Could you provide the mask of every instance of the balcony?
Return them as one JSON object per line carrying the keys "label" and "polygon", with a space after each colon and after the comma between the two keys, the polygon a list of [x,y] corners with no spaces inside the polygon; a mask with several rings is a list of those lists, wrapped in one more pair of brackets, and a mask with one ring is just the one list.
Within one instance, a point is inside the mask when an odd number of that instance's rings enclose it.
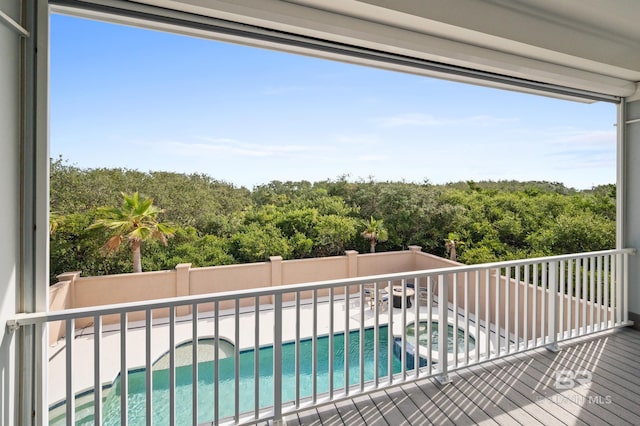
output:
{"label": "balcony", "polygon": [[[560,352],[553,353],[541,348],[495,361],[489,361],[454,374],[452,384],[441,388],[435,379],[425,379],[355,397],[351,399],[307,410],[286,418],[287,425],[354,424],[381,425],[401,425],[538,424],[552,425],[565,424],[639,424],[637,395],[638,389],[637,349],[640,344],[640,332],[625,328],[619,331],[578,338],[560,345]],[[563,389],[558,389],[556,371],[571,374],[585,374],[582,381],[568,381]]]}
{"label": "balcony", "polygon": [[[640,339],[633,330],[610,334],[612,330],[630,325],[627,315],[628,261],[634,250],[625,249],[467,266],[456,265],[372,275],[358,264],[382,265],[382,257],[326,259],[322,274],[335,274],[342,263],[349,278],[212,293],[19,315],[9,323],[11,328],[50,334],[48,385],[36,389],[50,409],[50,424],[110,421],[123,424],[247,424],[259,422],[316,423],[455,423],[535,421],[546,423],[618,419],[638,424],[629,395],[637,393],[638,385],[627,378],[638,370],[627,353]],[[426,261],[416,249],[396,255],[404,268],[424,266]],[[271,266],[271,280],[295,276],[296,266]],[[180,288],[180,269],[162,275],[175,274],[175,289]]]}
{"label": "balcony", "polygon": [[[565,2],[430,2],[427,9],[416,2],[228,1],[24,1],[2,1],[0,31],[3,59],[0,63],[0,122],[1,146],[0,191],[2,195],[0,259],[0,321],[9,326],[0,343],[0,424],[47,424],[48,407],[61,401],[49,396],[49,385],[60,389],[66,424],[73,424],[76,405],[74,396],[86,390],[77,384],[79,360],[89,360],[98,391],[90,397],[89,411],[98,418],[104,414],[101,389],[103,366],[115,362],[123,372],[141,365],[131,359],[133,345],[144,343],[142,370],[150,383],[147,341],[159,342],[151,332],[164,322],[171,338],[181,324],[199,337],[201,308],[215,324],[221,304],[251,299],[255,293],[220,294],[106,307],[74,308],[54,313],[47,311],[48,211],[49,116],[50,12],[71,14],[173,32],[267,47],[445,78],[575,100],[617,103],[616,196],[617,247],[639,245],[640,170],[636,161],[640,154],[640,63],[638,59],[638,2],[587,2],[590,7],[568,8]],[[417,305],[437,312],[450,303],[461,282],[452,283],[461,273],[463,289],[469,279],[469,309],[454,304],[463,320],[475,309],[481,325],[485,313],[482,282],[472,298],[476,274],[497,279],[486,282],[491,305],[518,307],[518,326],[514,317],[488,310],[489,326],[520,332],[517,340],[501,339],[497,351],[469,355],[468,360],[420,367],[416,374],[378,374],[378,382],[365,382],[365,390],[335,387],[332,399],[327,391],[242,415],[242,421],[299,420],[309,423],[402,423],[404,418],[415,424],[426,418],[430,423],[522,422],[598,424],[640,424],[637,414],[637,332],[622,328],[640,313],[639,268],[636,258],[627,263],[628,250],[458,269],[397,274],[367,282],[386,287],[386,280],[418,280],[417,286],[432,286],[432,305]],[[301,324],[327,322],[312,308],[326,301],[339,319],[344,317],[339,300],[353,316],[370,304],[362,304],[361,280],[318,283],[300,297],[312,307],[310,315],[295,301],[265,290],[254,303],[267,306],[255,320],[274,337],[285,337],[285,327],[297,326],[276,313],[274,306],[291,302],[295,313],[300,306]],[[63,383],[47,379],[47,353],[64,358],[65,371],[52,371],[64,377]],[[193,424],[192,417],[176,413],[175,392],[168,392],[167,414]],[[176,354],[185,348],[169,349],[168,376],[175,381]],[[48,351],[47,337],[66,334],[56,353]],[[142,321],[144,342],[129,335],[136,321]],[[144,412],[155,413],[156,401],[142,397]],[[436,376],[452,378],[454,382],[441,388],[433,384]],[[99,350],[89,355],[79,352],[85,340]],[[269,313],[283,322],[272,327],[262,322]],[[398,311],[400,320],[412,310],[402,303]],[[116,360],[108,360],[102,353],[117,348]],[[213,422],[241,422],[235,415]],[[129,406],[125,391],[117,405]],[[217,398],[205,402],[214,409],[220,405]],[[248,398],[234,389],[233,399]],[[240,303],[240,309],[249,314],[251,306]],[[561,352],[545,351],[557,344]],[[114,423],[128,416],[125,409]],[[554,376],[567,368],[571,373]],[[535,293],[539,309],[533,309]]]}

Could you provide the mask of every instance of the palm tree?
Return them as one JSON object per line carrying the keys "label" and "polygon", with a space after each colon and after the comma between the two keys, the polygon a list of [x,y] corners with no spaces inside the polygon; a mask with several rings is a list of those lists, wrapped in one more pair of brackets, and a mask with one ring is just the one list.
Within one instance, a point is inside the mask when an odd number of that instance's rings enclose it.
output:
{"label": "palm tree", "polygon": [[141,242],[156,239],[167,246],[167,239],[173,236],[175,230],[171,225],[158,222],[157,217],[163,210],[153,205],[153,199],[139,196],[138,191],[132,195],[122,194],[124,201],[120,208],[113,208],[105,207],[98,210],[100,217],[88,229],[100,228],[110,230],[114,233],[103,246],[109,252],[115,251],[124,243],[128,243],[131,249],[133,258],[133,272],[142,272],[141,257]]}
{"label": "palm tree", "polygon": [[454,233],[449,233],[447,238],[445,240],[445,246],[446,250],[450,257],[450,260],[457,261],[457,250],[460,246],[464,245],[464,242],[458,240],[459,237]]}
{"label": "palm tree", "polygon": [[365,239],[370,241],[370,252],[375,254],[375,247],[378,242],[382,242],[387,241],[388,237],[388,230],[383,226],[383,219],[377,220],[370,216],[370,220],[364,222],[365,229],[362,233],[362,235]]}

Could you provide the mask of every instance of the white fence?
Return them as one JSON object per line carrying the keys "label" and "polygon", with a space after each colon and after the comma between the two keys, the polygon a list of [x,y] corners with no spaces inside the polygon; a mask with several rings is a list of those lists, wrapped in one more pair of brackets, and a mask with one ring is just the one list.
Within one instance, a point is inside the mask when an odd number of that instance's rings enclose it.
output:
{"label": "white fence", "polygon": [[[33,328],[30,332],[45,332],[47,323],[65,321],[66,337],[49,352],[49,386],[36,389],[51,408],[51,423],[75,425],[77,420],[112,421],[116,424],[242,424],[271,419],[277,422],[287,414],[391,386],[433,376],[446,384],[450,372],[470,365],[543,346],[555,350],[559,341],[629,324],[627,314],[628,258],[635,250],[625,249],[365,277],[260,289],[43,313],[18,315],[8,326]],[[94,326],[77,332],[75,321],[90,318]],[[102,326],[105,316],[118,316],[119,326]],[[130,313],[145,311],[145,321],[128,321]],[[221,302],[233,301],[234,309],[220,310]],[[178,316],[186,307],[191,314]],[[163,309],[163,318],[153,316]]]}

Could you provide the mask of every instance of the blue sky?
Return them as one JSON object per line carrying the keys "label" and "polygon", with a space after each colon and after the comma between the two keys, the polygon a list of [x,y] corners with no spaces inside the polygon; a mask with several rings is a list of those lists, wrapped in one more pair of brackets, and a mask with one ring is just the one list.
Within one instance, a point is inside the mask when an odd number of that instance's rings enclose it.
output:
{"label": "blue sky", "polygon": [[65,159],[81,168],[124,167],[143,171],[160,170],[204,174],[248,188],[274,180],[325,180],[347,175],[352,179],[398,180],[439,183],[466,180],[499,180],[504,179],[557,181],[579,189],[615,182],[615,105],[602,103],[583,104],[433,79],[271,51],[62,16],[51,15],[51,156]]}

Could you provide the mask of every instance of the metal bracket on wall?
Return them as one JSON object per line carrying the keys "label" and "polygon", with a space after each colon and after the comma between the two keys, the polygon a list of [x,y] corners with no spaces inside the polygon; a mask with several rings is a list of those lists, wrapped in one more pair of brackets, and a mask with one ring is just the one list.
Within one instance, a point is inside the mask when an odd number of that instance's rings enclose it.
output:
{"label": "metal bracket on wall", "polygon": [[0,11],[0,21],[4,21],[10,25],[12,27],[22,36],[26,38],[28,38],[30,35],[29,31],[28,31],[8,15],[1,10]]}
{"label": "metal bracket on wall", "polygon": [[8,320],[6,323],[6,328],[8,333],[11,334],[20,328],[20,324],[15,320]]}

